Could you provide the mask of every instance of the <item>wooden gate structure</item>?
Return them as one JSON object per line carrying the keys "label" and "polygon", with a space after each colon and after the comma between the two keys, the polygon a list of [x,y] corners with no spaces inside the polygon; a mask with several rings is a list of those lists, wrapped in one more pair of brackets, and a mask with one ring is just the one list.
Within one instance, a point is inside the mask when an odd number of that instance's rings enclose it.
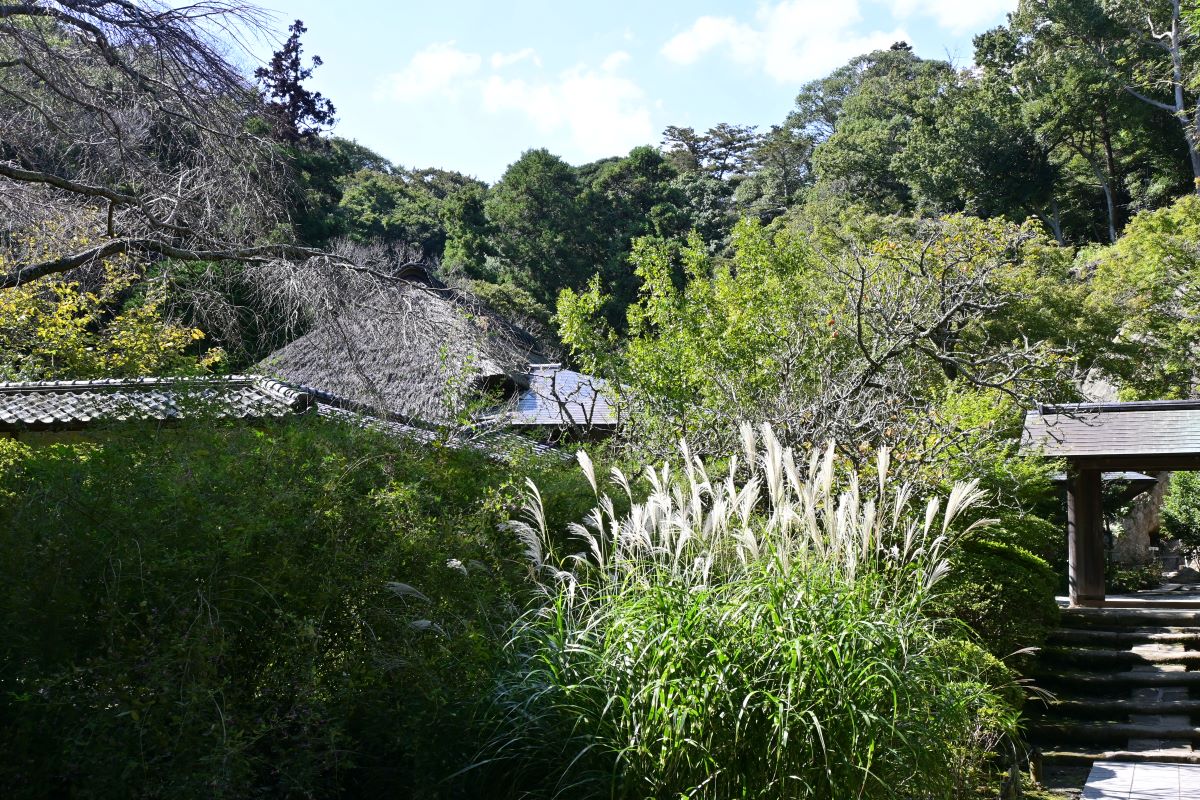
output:
{"label": "wooden gate structure", "polygon": [[1200,470],[1200,400],[1047,405],[1026,413],[1022,450],[1064,460],[1067,465],[1067,521],[1070,601],[1073,606],[1105,606],[1105,529],[1101,503],[1104,473],[1117,472],[1150,472]]}

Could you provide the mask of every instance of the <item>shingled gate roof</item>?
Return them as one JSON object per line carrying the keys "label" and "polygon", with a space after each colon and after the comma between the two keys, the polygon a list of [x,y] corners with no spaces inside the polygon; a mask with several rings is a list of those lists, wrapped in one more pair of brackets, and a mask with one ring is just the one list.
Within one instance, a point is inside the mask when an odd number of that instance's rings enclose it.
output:
{"label": "shingled gate roof", "polygon": [[1035,450],[1049,457],[1059,457],[1101,468],[1126,469],[1165,465],[1168,460],[1200,458],[1200,400],[1155,401],[1047,406],[1026,413],[1022,449]]}
{"label": "shingled gate roof", "polygon": [[468,389],[498,385],[510,396],[523,387],[523,377],[530,359],[542,359],[536,339],[464,293],[424,276],[401,283],[379,286],[368,296],[360,298],[318,323],[311,331],[262,360],[259,369],[287,383],[309,386],[388,413],[432,423],[451,421]]}
{"label": "shingled gate roof", "polygon": [[257,376],[228,376],[224,377],[109,379],[78,381],[0,383],[0,432],[63,430],[78,430],[105,424],[137,420],[168,421],[203,415],[234,419],[259,419],[278,418],[305,411],[311,404],[312,397],[275,381]]}

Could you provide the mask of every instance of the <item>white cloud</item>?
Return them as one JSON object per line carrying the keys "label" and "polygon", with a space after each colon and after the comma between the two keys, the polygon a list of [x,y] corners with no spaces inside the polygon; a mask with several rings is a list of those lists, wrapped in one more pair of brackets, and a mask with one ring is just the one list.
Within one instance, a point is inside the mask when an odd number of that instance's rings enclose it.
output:
{"label": "white cloud", "polygon": [[[703,16],[696,20],[690,28],[678,34],[663,45],[660,52],[670,60],[687,66],[714,51],[723,50],[736,62],[762,69],[769,76],[780,82],[794,83],[817,77],[856,55],[889,46],[896,41],[910,39],[902,28],[885,31],[858,32],[862,17],[858,0],[844,0],[836,3],[829,0],[782,0],[760,7],[752,24],[730,17]],[[895,0],[900,4],[915,0]]]}
{"label": "white cloud", "polygon": [[446,96],[456,94],[463,79],[471,77],[478,72],[482,64],[482,58],[479,54],[460,51],[452,41],[431,45],[415,54],[407,65],[401,70],[384,77],[377,92],[377,97],[388,98],[403,102],[410,102],[434,95]]}
{"label": "white cloud", "polygon": [[615,73],[631,57],[619,51],[608,56],[599,69],[578,65],[549,80],[528,81],[492,75],[483,83],[483,107],[490,112],[517,112],[527,117],[542,134],[566,135],[570,151],[564,154],[571,158],[590,159],[621,153],[637,145],[654,142],[655,132],[644,92],[634,81]]}
{"label": "white cloud", "polygon": [[[508,53],[498,51],[485,60],[481,54],[457,50],[453,41],[429,46],[415,54],[404,68],[383,78],[376,95],[378,99],[388,99],[404,103],[434,99],[477,98],[486,114],[516,113],[546,137],[546,144],[570,159],[587,160],[622,153],[639,144],[652,143],[656,139],[650,103],[639,84],[620,72],[632,59],[623,49],[608,54],[598,65],[579,64],[556,75],[541,72],[542,61],[532,47]],[[523,62],[538,68],[515,77],[506,68]]]}
{"label": "white cloud", "polygon": [[893,14],[899,18],[906,18],[916,15],[932,18],[939,27],[959,34],[981,30],[986,25],[993,24],[1007,13],[1016,9],[1017,0],[891,0]]}
{"label": "white cloud", "polygon": [[525,61],[530,61],[535,67],[541,67],[542,63],[539,56],[533,48],[526,48],[510,53],[494,53],[491,57],[490,62],[492,69],[498,69]]}
{"label": "white cloud", "polygon": [[604,59],[601,65],[602,70],[606,72],[615,72],[622,66],[631,60],[630,54],[624,51],[617,51],[612,53]]}

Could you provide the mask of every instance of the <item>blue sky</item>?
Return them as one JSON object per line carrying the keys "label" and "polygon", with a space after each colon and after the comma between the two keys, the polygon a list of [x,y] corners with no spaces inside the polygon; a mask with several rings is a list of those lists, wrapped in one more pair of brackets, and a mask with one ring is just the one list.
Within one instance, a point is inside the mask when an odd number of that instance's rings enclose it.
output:
{"label": "blue sky", "polygon": [[720,122],[766,126],[784,119],[801,84],[823,75],[855,55],[905,39],[925,58],[948,58],[965,67],[972,59],[972,35],[1002,22],[1017,0],[767,0],[763,2],[640,0],[570,3],[541,0],[412,2],[408,0],[265,0],[281,39],[292,19],[302,18],[310,30],[304,38],[306,52],[325,59],[310,83],[336,103],[339,121],[334,133],[356,140],[404,167],[448,167],[492,182],[526,149],[543,146],[576,164],[626,152],[638,144],[657,144],[666,125],[688,125],[702,130]]}

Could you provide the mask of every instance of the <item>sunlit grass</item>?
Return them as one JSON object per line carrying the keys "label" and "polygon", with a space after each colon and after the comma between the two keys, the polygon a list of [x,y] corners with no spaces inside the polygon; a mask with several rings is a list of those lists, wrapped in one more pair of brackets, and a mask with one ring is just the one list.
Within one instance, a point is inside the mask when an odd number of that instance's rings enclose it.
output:
{"label": "sunlit grass", "polygon": [[620,516],[581,453],[581,464],[598,496],[586,523],[573,527],[580,553],[559,553],[545,524],[536,487],[530,484],[525,519],[512,525],[525,545],[545,600],[515,626],[510,644],[514,665],[497,690],[495,736],[483,761],[502,766],[513,793],[528,796],[654,798],[886,798],[951,797],[964,788],[966,766],[975,762],[981,733],[1012,726],[996,691],[981,678],[987,661],[976,648],[952,639],[923,610],[947,568],[946,554],[957,536],[955,520],[979,498],[972,483],[956,485],[945,501],[930,500],[915,514],[910,486],[891,477],[888,453],[880,452],[869,482],[838,466],[832,447],[799,464],[765,426],[758,437],[748,426],[743,429],[744,456],[716,478],[683,447],[678,474],[666,466],[644,472],[650,494],[639,503],[626,475],[614,471],[612,478],[631,510]]}

